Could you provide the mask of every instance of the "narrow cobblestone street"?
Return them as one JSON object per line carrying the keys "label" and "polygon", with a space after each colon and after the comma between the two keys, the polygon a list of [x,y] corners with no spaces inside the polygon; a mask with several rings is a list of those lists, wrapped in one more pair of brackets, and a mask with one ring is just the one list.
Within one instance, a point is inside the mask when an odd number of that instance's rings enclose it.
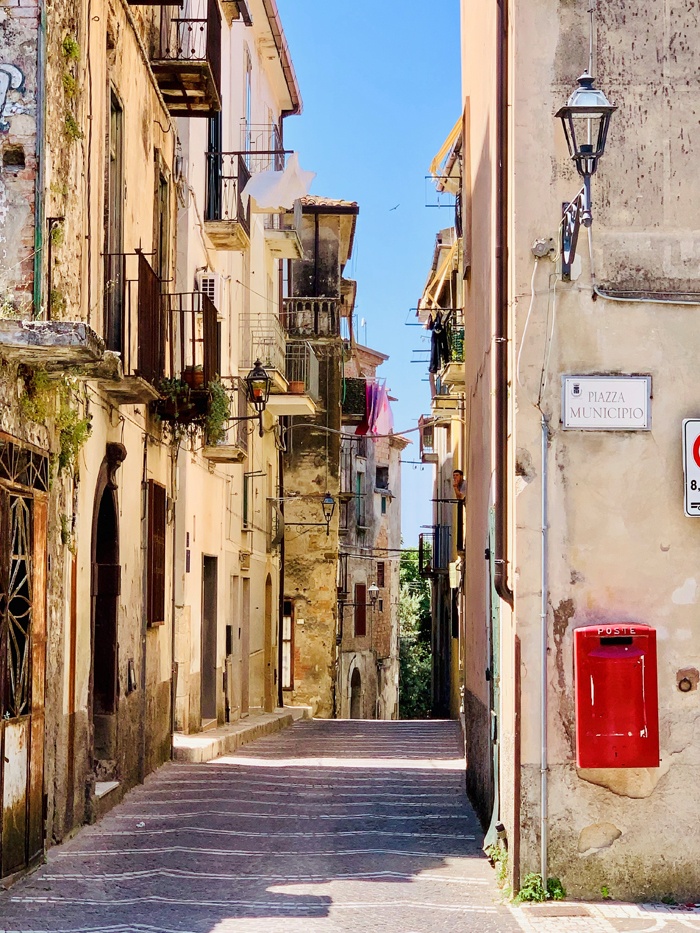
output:
{"label": "narrow cobblestone street", "polygon": [[676,917],[668,908],[650,909],[621,905],[568,905],[514,910],[500,904],[492,870],[481,852],[481,829],[466,799],[458,727],[452,723],[321,721],[301,722],[279,734],[256,741],[235,755],[199,765],[166,765],[99,823],[80,832],[73,840],[50,851],[47,865],[0,895],[0,926],[3,931],[171,931],[255,933],[332,933],[362,930],[395,933],[480,933],[518,931],[549,933],[700,929],[690,910]]}

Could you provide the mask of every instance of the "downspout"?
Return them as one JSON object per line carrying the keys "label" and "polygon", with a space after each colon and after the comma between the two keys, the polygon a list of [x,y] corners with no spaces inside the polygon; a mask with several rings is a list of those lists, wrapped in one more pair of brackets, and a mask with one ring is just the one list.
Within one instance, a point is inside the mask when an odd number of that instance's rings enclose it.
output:
{"label": "downspout", "polygon": [[172,532],[172,572],[171,589],[172,593],[171,606],[171,698],[170,725],[171,759],[174,758],[174,747],[173,738],[175,731],[178,667],[176,659],[176,590],[177,568],[177,497],[179,484],[178,469],[178,463],[179,445],[175,455],[171,455],[171,479],[173,527]]}
{"label": "downspout", "polygon": [[541,876],[546,889],[548,863],[548,747],[547,736],[548,714],[548,672],[547,668],[548,650],[548,505],[547,501],[548,481],[548,417],[542,414],[541,425],[541,605],[541,762],[541,800],[540,823],[541,849]]}
{"label": "downspout", "polygon": [[498,173],[496,189],[497,210],[496,251],[497,272],[496,279],[495,387],[496,397],[496,429],[495,472],[496,476],[495,573],[495,588],[500,597],[513,609],[514,597],[508,583],[508,471],[507,467],[508,445],[508,406],[509,382],[508,359],[509,324],[508,319],[508,257],[507,242],[508,220],[508,80],[508,31],[507,0],[498,0],[497,21],[497,145]]}
{"label": "downspout", "polygon": [[[282,668],[283,662],[283,635],[284,613],[284,598],[285,584],[284,580],[285,552],[285,537],[283,533],[280,545],[279,594],[278,641],[278,704],[281,709],[284,705]],[[278,456],[279,492],[279,509],[284,517],[284,452],[280,449]],[[290,661],[293,665],[293,656]]]}
{"label": "downspout", "polygon": [[42,1],[40,8],[37,40],[36,111],[36,134],[35,153],[37,164],[37,170],[35,184],[35,220],[34,253],[33,310],[34,319],[40,318],[42,305],[43,238],[45,201],[44,193],[45,173],[44,147],[46,142],[44,138],[46,121],[45,117],[46,49],[46,14],[45,5]]}

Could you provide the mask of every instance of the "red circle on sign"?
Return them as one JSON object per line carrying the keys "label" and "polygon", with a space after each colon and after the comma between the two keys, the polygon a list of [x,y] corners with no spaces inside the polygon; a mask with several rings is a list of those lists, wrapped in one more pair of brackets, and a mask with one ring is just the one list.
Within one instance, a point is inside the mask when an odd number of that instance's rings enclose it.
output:
{"label": "red circle on sign", "polygon": [[695,462],[698,467],[700,467],[700,436],[699,434],[694,443],[693,448],[693,457]]}

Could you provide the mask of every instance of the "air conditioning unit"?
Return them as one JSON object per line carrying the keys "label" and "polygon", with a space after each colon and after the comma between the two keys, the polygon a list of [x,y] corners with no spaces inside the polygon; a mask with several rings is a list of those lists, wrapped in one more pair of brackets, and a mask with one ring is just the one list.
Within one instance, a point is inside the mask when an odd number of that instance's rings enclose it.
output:
{"label": "air conditioning unit", "polygon": [[206,295],[214,304],[220,317],[223,315],[221,276],[217,273],[205,272],[207,273],[199,273],[197,283],[199,291]]}

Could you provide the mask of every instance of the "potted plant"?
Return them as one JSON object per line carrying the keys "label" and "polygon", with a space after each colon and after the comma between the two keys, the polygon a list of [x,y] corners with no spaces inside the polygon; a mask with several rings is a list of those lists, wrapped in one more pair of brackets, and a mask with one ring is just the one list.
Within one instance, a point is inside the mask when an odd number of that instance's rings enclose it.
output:
{"label": "potted plant", "polygon": [[183,380],[191,389],[200,389],[204,387],[204,375],[202,365],[191,365],[185,367],[183,374]]}

